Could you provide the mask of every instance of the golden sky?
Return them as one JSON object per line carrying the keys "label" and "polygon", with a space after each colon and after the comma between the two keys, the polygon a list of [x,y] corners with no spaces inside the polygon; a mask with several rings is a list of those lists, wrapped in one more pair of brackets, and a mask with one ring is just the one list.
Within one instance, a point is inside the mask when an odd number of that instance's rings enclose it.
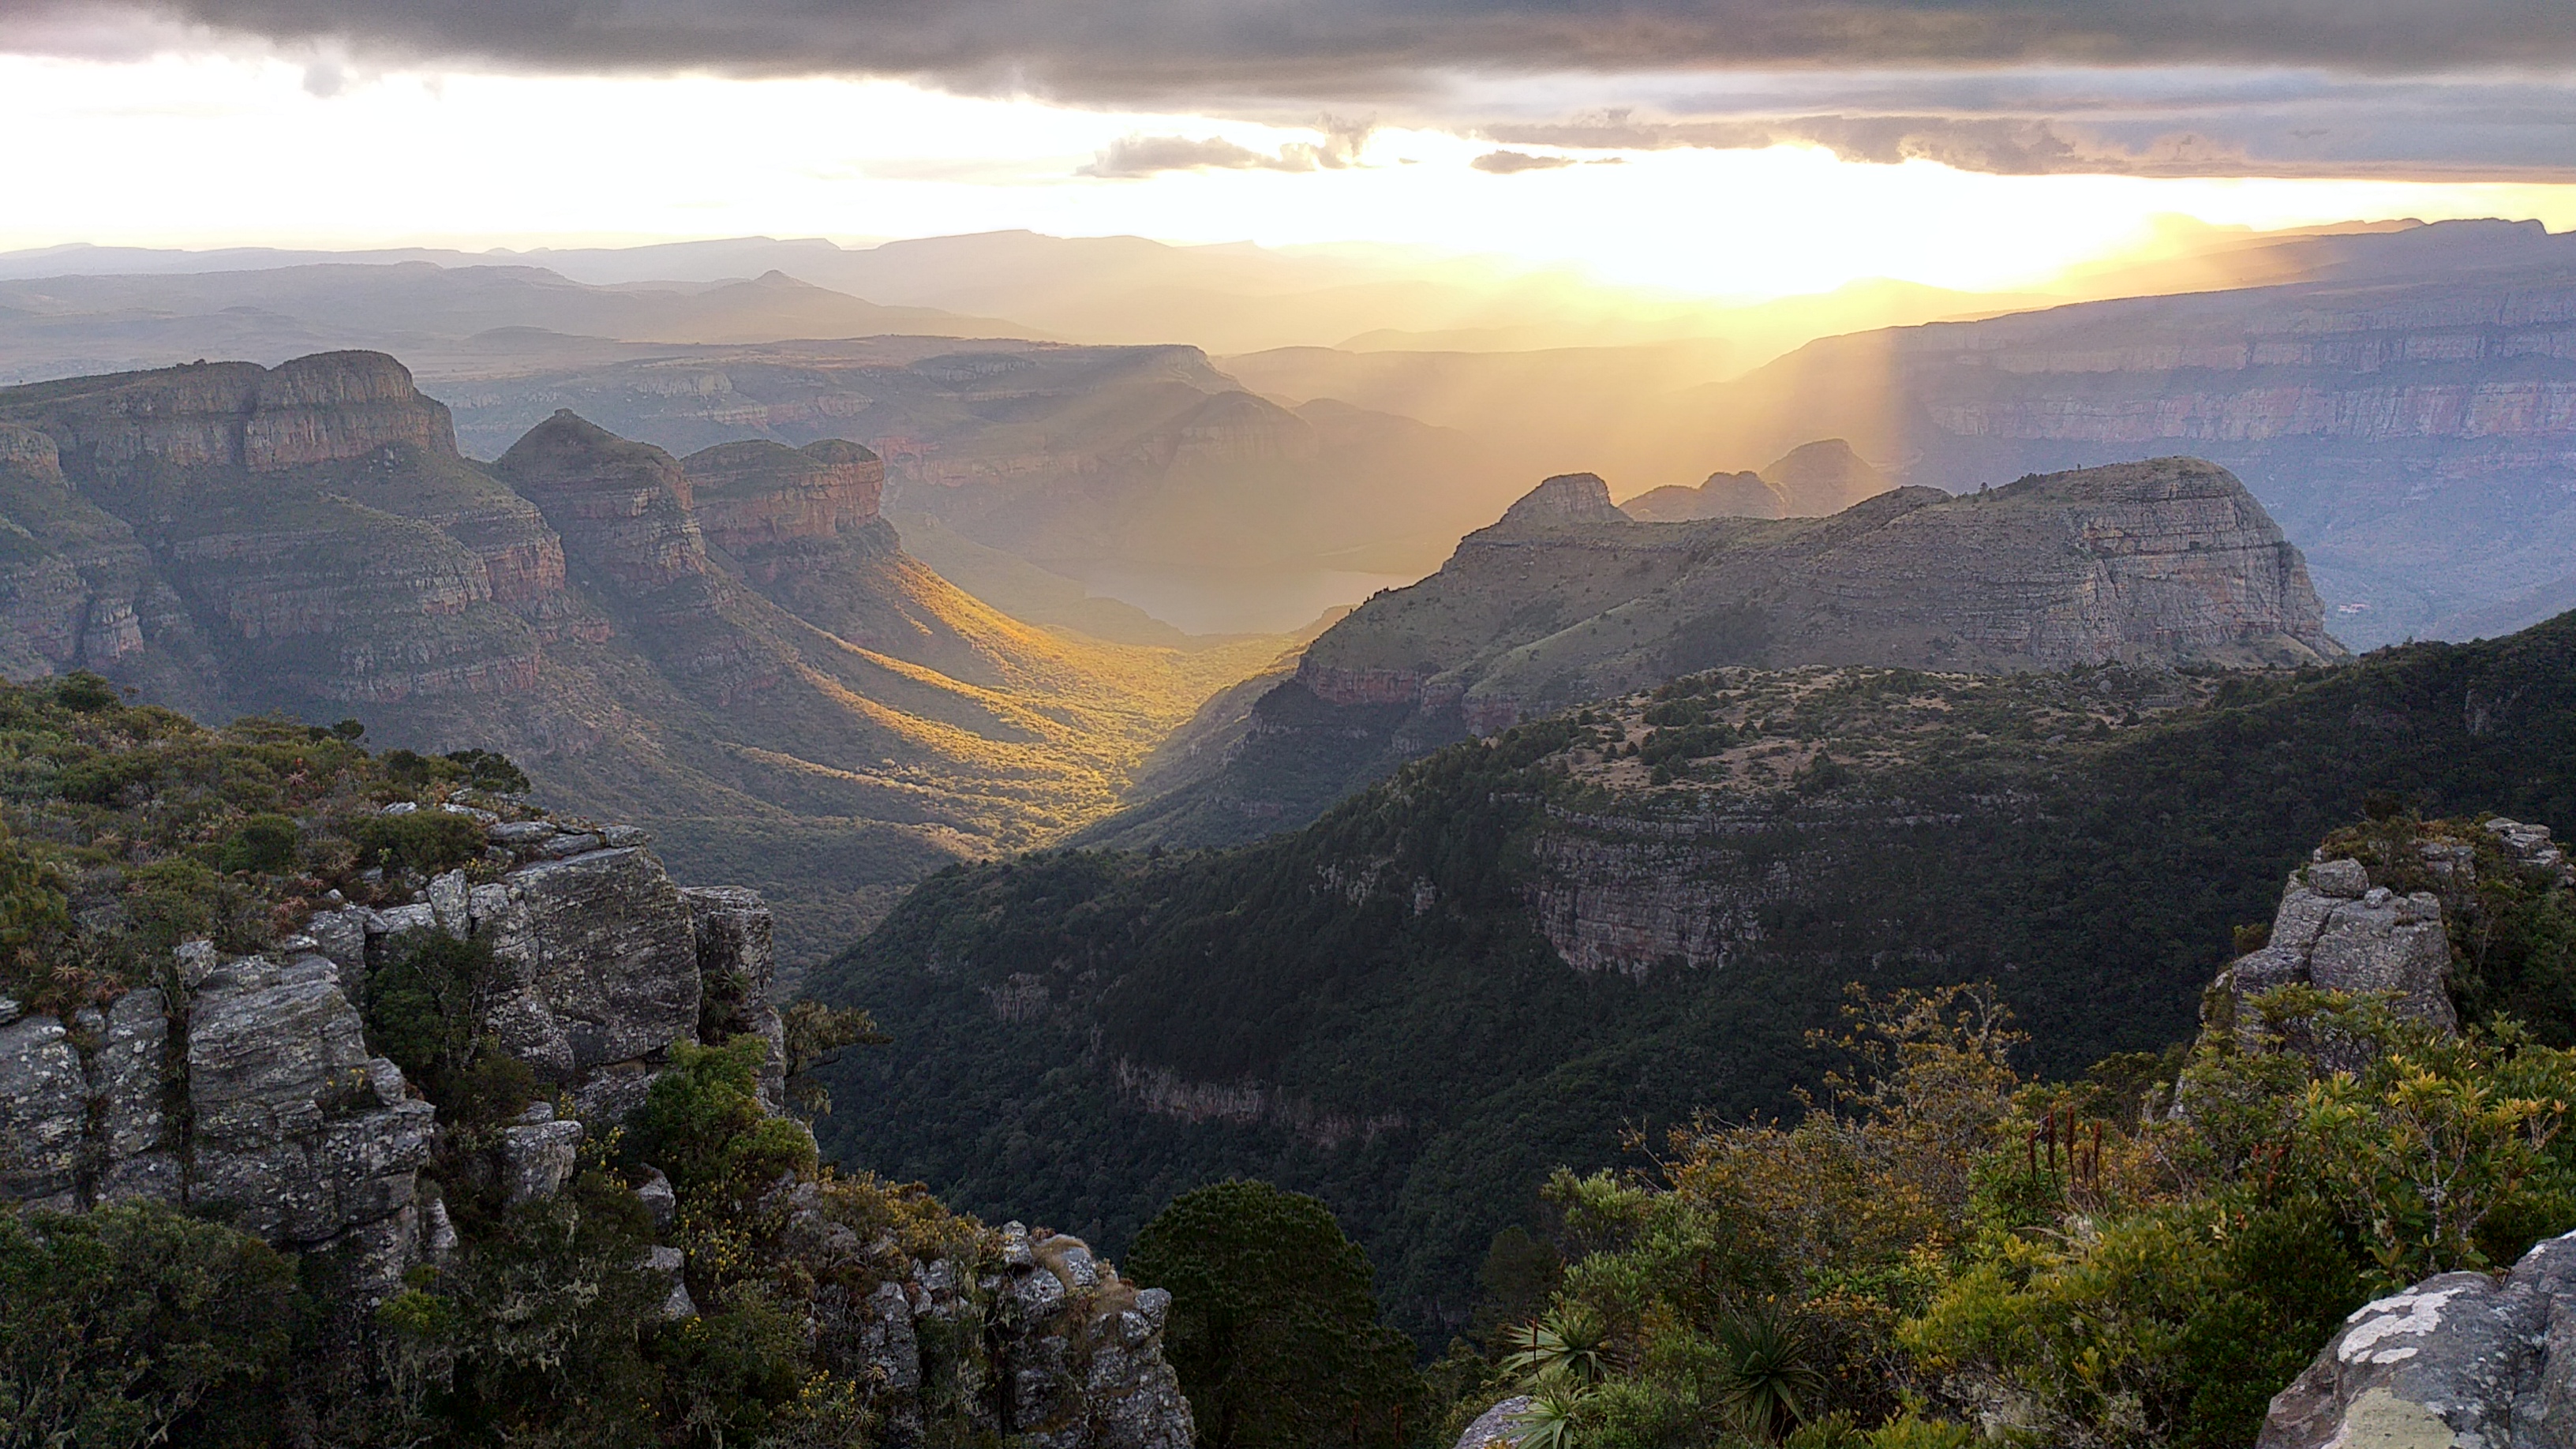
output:
{"label": "golden sky", "polygon": [[2576,227],[2576,185],[2506,168],[2505,180],[2355,176],[2002,174],[1923,159],[1856,163],[1810,141],[1733,147],[1498,143],[1498,129],[1416,123],[1292,125],[1164,108],[1130,109],[944,91],[904,80],[510,73],[445,67],[368,68],[209,48],[114,58],[0,54],[0,134],[45,139],[13,150],[0,250],[79,242],[177,247],[592,244],[756,234],[864,239],[1023,228],[1063,235],[1137,234],[1175,242],[1380,242],[1577,266],[1600,280],[1704,296],[1755,298],[1817,291],[1868,276],[1987,291],[2044,285],[2064,267],[2151,246],[2161,217],[2262,228],[2406,217],[2506,216]]}

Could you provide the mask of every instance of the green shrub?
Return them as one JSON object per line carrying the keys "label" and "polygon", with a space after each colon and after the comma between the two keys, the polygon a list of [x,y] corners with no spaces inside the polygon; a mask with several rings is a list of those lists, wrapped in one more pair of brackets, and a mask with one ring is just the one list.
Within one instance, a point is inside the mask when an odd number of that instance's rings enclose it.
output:
{"label": "green shrub", "polygon": [[120,702],[118,691],[108,681],[93,673],[79,671],[65,676],[55,690],[55,699],[64,707],[76,713],[90,714],[116,707]]}
{"label": "green shrub", "polygon": [[1127,1275],[1139,1284],[1169,1289],[1173,1302],[1164,1344],[1208,1449],[1305,1449],[1324,1442],[1394,1445],[1421,1395],[1409,1339],[1380,1323],[1369,1262],[1320,1201],[1257,1181],[1233,1180],[1185,1193],[1166,1206],[1139,1234],[1126,1257]]}
{"label": "green shrub", "polygon": [[528,776],[506,756],[496,751],[469,749],[449,753],[442,758],[462,770],[466,784],[475,789],[508,794],[526,794],[533,788]]}
{"label": "green shrub", "polygon": [[344,833],[359,846],[361,867],[405,868],[431,875],[455,868],[479,857],[486,846],[485,828],[471,815],[435,809],[424,809],[404,813],[367,815],[347,825]]}
{"label": "green shrub", "polygon": [[369,1048],[395,1062],[434,1101],[444,1103],[454,1096],[471,1058],[480,996],[493,970],[493,950],[484,939],[460,940],[438,932],[417,932],[395,943],[399,954],[371,974],[366,984],[363,1014]]}
{"label": "green shrub", "polygon": [[254,1238],[154,1202],[108,1206],[80,1215],[0,1210],[0,1438],[13,1445],[76,1445],[83,1449],[120,1449],[164,1443],[208,1395],[231,1385],[263,1380],[284,1355],[292,1272],[284,1259]]}
{"label": "green shrub", "polygon": [[295,821],[287,816],[270,813],[255,815],[244,822],[224,844],[221,859],[222,868],[227,871],[275,874],[284,873],[294,865],[300,832]]}

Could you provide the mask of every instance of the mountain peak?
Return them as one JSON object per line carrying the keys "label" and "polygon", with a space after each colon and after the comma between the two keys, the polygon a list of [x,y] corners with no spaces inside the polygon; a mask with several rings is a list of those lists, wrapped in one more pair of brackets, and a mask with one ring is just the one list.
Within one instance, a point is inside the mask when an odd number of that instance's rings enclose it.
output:
{"label": "mountain peak", "polygon": [[1512,505],[1501,518],[1496,526],[1535,526],[1603,522],[1628,522],[1630,517],[1612,504],[1606,481],[1596,474],[1585,472],[1549,477]]}

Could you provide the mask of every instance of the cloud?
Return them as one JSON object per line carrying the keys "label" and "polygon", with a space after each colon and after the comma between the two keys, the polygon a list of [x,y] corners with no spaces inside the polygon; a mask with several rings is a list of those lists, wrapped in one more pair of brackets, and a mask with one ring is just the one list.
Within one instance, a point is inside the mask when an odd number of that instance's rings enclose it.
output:
{"label": "cloud", "polygon": [[[1921,158],[1980,171],[2576,180],[2576,5],[2564,0],[1620,0],[893,0],[0,0],[0,50],[123,58],[176,48],[265,47],[311,70],[314,91],[402,64],[543,73],[899,76],[949,89],[1289,124],[1325,105],[1544,150],[1819,144],[1858,161]],[[1104,150],[1085,174],[1125,177],[1176,169],[1326,170],[1353,163],[1355,148],[1332,130],[1274,151],[1145,130]]]}
{"label": "cloud", "polygon": [[2051,63],[2111,67],[2165,64],[2321,66],[2363,72],[2430,74],[2491,66],[2535,72],[2576,65],[2576,7],[2557,0],[1633,0],[1611,6],[1580,0],[122,0],[0,0],[0,47],[107,46],[106,20],[122,13],[134,26],[186,26],[292,46],[328,45],[361,59],[487,64],[548,71],[910,75],[965,88],[1015,88],[1086,100],[1427,95],[1449,71],[1615,71],[1779,66],[1938,67]]}
{"label": "cloud", "polygon": [[1532,154],[1508,150],[1497,150],[1476,158],[1470,163],[1475,170],[1500,175],[1516,174],[1524,171],[1554,169],[1577,164],[1575,158]]}
{"label": "cloud", "polygon": [[1314,142],[1287,142],[1274,153],[1260,152],[1218,137],[1194,138],[1178,135],[1131,134],[1115,141],[1075,175],[1128,180],[1176,170],[1226,169],[1301,172],[1345,169],[1356,165],[1375,122],[1351,121],[1327,115],[1317,124],[1322,138]]}
{"label": "cloud", "polygon": [[1922,159],[1962,170],[2011,175],[2104,174],[2147,176],[2226,176],[2569,179],[2576,170],[2566,146],[2568,93],[2550,86],[2481,99],[2460,86],[2365,86],[2358,95],[2333,86],[2311,96],[2172,98],[2162,103],[2059,96],[2060,115],[1829,114],[1650,120],[1614,109],[1564,120],[1489,124],[1481,133],[1496,142],[1580,150],[1755,149],[1779,145],[1819,145],[1846,160],[1881,165]]}

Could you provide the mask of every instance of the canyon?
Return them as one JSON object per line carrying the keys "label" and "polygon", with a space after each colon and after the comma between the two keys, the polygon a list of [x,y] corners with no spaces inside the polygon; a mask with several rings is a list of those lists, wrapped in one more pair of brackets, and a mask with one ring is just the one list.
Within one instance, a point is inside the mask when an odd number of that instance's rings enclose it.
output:
{"label": "canyon", "polygon": [[[360,352],[63,380],[0,391],[0,508],[13,524],[0,587],[13,678],[87,670],[204,719],[276,710],[312,719],[356,718],[390,745],[504,750],[524,763],[551,801],[648,822],[688,865],[771,888],[794,966],[829,948],[940,861],[1038,842],[1112,808],[1133,764],[1206,696],[1270,661],[1278,646],[1260,639],[1189,650],[1107,644],[1033,627],[990,609],[909,556],[880,509],[886,470],[873,451],[838,439],[717,446],[682,460],[557,409],[484,466],[459,452],[450,413],[389,356]],[[776,850],[785,839],[811,850],[792,870]]]}

